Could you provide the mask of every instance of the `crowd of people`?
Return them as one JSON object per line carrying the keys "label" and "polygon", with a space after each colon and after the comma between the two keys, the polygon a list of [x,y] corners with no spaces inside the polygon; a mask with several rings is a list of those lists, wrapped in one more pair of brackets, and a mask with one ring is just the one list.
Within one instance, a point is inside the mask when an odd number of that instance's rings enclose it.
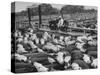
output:
{"label": "crowd of people", "polygon": [[[13,34],[12,32],[13,39],[12,37],[12,42],[15,42],[12,45],[12,60],[15,60],[15,63],[21,63],[23,62],[27,64],[31,64],[32,66],[32,68],[36,68],[31,70],[33,71],[31,72],[42,72],[49,71],[66,70],[73,70],[90,69],[94,69],[98,67],[97,56],[97,35],[85,35],[77,36],[63,35],[55,33],[48,32],[44,31],[36,31],[31,28],[28,28],[27,30],[23,32],[19,30],[16,30]],[[27,54],[30,54],[28,57]],[[36,54],[38,55],[33,55]],[[15,68],[16,70],[16,67]]]}

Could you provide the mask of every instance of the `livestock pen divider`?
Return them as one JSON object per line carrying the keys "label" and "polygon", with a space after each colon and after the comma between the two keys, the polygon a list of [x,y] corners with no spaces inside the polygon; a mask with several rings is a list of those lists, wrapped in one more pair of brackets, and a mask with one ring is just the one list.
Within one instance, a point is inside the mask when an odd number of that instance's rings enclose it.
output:
{"label": "livestock pen divider", "polygon": [[[65,32],[61,31],[51,30],[49,28],[49,24],[43,20],[42,23],[43,24],[39,24],[39,22],[37,22],[36,26],[35,24],[36,20],[35,23],[32,19],[30,22],[30,25],[28,19],[27,21],[17,21],[15,22],[16,26],[21,27],[25,27],[23,28],[30,26],[31,23],[32,28],[34,28],[35,30],[35,28],[43,31],[54,32],[55,32],[63,34],[68,34],[73,35],[85,35],[86,34],[87,36],[87,32],[85,31],[96,31],[97,33],[97,29],[84,28],[78,27],[68,26],[69,31]],[[75,32],[72,31],[74,29],[75,30],[82,30],[83,32],[84,33],[80,33],[78,32],[77,34],[77,31],[76,34],[75,33]]]}

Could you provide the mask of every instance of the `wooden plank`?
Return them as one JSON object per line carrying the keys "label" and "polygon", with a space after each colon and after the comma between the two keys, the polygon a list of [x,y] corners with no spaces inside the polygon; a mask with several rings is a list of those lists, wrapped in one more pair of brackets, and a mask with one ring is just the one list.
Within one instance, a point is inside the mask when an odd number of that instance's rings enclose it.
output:
{"label": "wooden plank", "polygon": [[23,68],[15,69],[15,72],[18,73],[25,73],[36,72],[35,66],[33,69],[33,67],[29,67],[27,68]]}
{"label": "wooden plank", "polygon": [[24,68],[27,67],[32,66],[32,64],[20,62],[15,62],[15,67],[16,69],[20,68]]}
{"label": "wooden plank", "polygon": [[35,62],[38,62],[44,64],[48,64],[49,63],[47,57],[43,57],[41,58],[33,58],[29,59],[33,62],[31,63]]}
{"label": "wooden plank", "polygon": [[15,69],[15,73],[26,73],[28,71],[25,71],[25,68],[18,68],[20,69]]}
{"label": "wooden plank", "polygon": [[[39,30],[43,31],[47,31],[48,32],[61,34],[74,36],[84,35],[84,33],[76,32],[64,32],[60,31],[50,30],[40,28]],[[89,33],[85,34],[88,35],[88,34]]]}
{"label": "wooden plank", "polygon": [[[15,72],[18,73],[26,73],[33,72],[37,72],[35,66],[27,66],[29,67],[25,67],[15,68]],[[51,68],[59,66],[59,64],[55,63],[54,64],[42,65],[50,69]]]}
{"label": "wooden plank", "polygon": [[25,54],[22,54],[28,57],[30,56],[33,57],[45,57],[49,55],[46,53],[29,53]]}
{"label": "wooden plank", "polygon": [[91,31],[89,30],[97,31],[97,29],[93,29],[85,28],[75,27],[71,27],[69,28],[76,29],[86,30]]}

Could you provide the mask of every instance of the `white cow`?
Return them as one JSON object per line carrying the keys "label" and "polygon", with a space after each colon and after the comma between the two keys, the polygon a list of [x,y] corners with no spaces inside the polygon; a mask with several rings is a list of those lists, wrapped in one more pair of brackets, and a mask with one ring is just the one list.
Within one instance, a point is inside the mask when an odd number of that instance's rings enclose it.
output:
{"label": "white cow", "polygon": [[48,58],[49,63],[51,63],[51,64],[55,62],[56,62],[53,58],[49,57]]}
{"label": "white cow", "polygon": [[15,37],[18,37],[18,33],[17,30],[14,34]]}
{"label": "white cow", "polygon": [[78,49],[80,49],[80,51],[85,52],[87,50],[83,48],[83,47],[85,43],[78,43],[78,42],[75,44]]}
{"label": "white cow", "polygon": [[66,69],[70,66],[69,60],[70,61],[71,60],[71,56],[65,56],[64,60],[65,64],[68,64],[63,67]]}
{"label": "white cow", "polygon": [[39,44],[39,38],[35,38],[35,43],[38,44]]}
{"label": "white cow", "polygon": [[15,41],[19,43],[23,41],[23,37],[22,39],[21,37],[17,39],[17,40]]}
{"label": "white cow", "polygon": [[31,40],[35,40],[37,37],[37,35],[36,34],[32,34],[31,39]]}
{"label": "white cow", "polygon": [[22,61],[27,62],[27,57],[26,56],[15,53],[15,59],[19,61]]}
{"label": "white cow", "polygon": [[37,62],[35,62],[33,63],[38,72],[48,72],[46,71],[50,70],[41,64]]}
{"label": "white cow", "polygon": [[81,70],[82,68],[76,63],[72,63],[72,65],[71,65],[73,70]]}
{"label": "white cow", "polygon": [[68,36],[64,38],[65,43],[66,42],[71,40],[71,36]]}
{"label": "white cow", "polygon": [[83,59],[86,63],[90,64],[88,63],[91,63],[91,60],[89,55],[85,54],[83,54]]}
{"label": "white cow", "polygon": [[65,41],[65,44],[68,46],[75,43],[77,41],[73,40],[71,41]]}
{"label": "white cow", "polygon": [[62,36],[61,35],[59,40],[62,41],[63,41],[64,37]]}
{"label": "white cow", "polygon": [[18,35],[18,36],[22,36],[21,32],[19,30]]}
{"label": "white cow", "polygon": [[37,51],[41,53],[41,52],[44,53],[44,51],[42,49],[38,48],[37,47]]}
{"label": "white cow", "polygon": [[54,40],[53,38],[53,42],[57,44],[59,43],[59,40],[55,38]]}
{"label": "white cow", "polygon": [[25,33],[25,37],[29,38],[29,34]]}
{"label": "white cow", "polygon": [[88,44],[92,46],[97,46],[97,40],[90,40],[92,41],[88,41]]}
{"label": "white cow", "polygon": [[54,45],[51,43],[47,43],[47,44],[43,46],[43,49],[51,50],[56,52],[60,50],[62,48],[64,48],[62,46],[58,45]]}
{"label": "white cow", "polygon": [[28,52],[24,49],[26,48],[23,48],[23,45],[19,44],[16,46],[18,47],[17,52],[18,53]]}
{"label": "white cow", "polygon": [[45,41],[42,37],[40,40],[40,44],[43,45],[45,44]]}
{"label": "white cow", "polygon": [[26,45],[28,42],[28,37],[24,37],[23,41]]}
{"label": "white cow", "polygon": [[64,45],[64,40],[63,42],[64,38],[63,36],[60,36],[59,43],[60,44]]}
{"label": "white cow", "polygon": [[64,59],[65,63],[67,63],[71,60],[71,56],[66,56]]}
{"label": "white cow", "polygon": [[46,41],[49,37],[50,38],[52,37],[47,33],[49,32],[45,32],[43,35],[43,37]]}
{"label": "white cow", "polygon": [[86,41],[83,40],[88,40],[87,36],[85,35],[81,36],[79,36],[77,37],[77,41],[82,42],[82,43]]}
{"label": "white cow", "polygon": [[63,64],[64,62],[64,58],[63,57],[64,53],[62,52],[58,52],[57,55],[56,60],[57,60],[59,64]]}
{"label": "white cow", "polygon": [[91,63],[91,67],[92,65],[95,69],[98,65],[98,59],[97,58],[92,60],[94,61]]}
{"label": "white cow", "polygon": [[28,44],[32,47],[31,48],[35,49],[33,48],[37,48],[37,47],[31,40],[29,42],[28,40]]}
{"label": "white cow", "polygon": [[92,36],[88,36],[87,40],[88,39],[89,40],[93,40],[93,37]]}

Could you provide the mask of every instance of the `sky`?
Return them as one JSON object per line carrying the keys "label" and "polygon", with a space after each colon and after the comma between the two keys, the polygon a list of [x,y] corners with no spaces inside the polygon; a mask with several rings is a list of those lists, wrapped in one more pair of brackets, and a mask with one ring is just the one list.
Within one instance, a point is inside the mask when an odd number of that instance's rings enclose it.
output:
{"label": "sky", "polygon": [[[39,5],[39,3],[37,4],[38,3],[25,2],[16,2],[15,7],[15,12],[21,12],[21,11],[26,9],[28,7],[34,5]],[[60,9],[65,5],[59,4],[52,4],[51,3],[52,7],[58,8],[56,9]],[[96,7],[92,6],[85,6],[85,9],[92,9],[90,8],[98,9]]]}

